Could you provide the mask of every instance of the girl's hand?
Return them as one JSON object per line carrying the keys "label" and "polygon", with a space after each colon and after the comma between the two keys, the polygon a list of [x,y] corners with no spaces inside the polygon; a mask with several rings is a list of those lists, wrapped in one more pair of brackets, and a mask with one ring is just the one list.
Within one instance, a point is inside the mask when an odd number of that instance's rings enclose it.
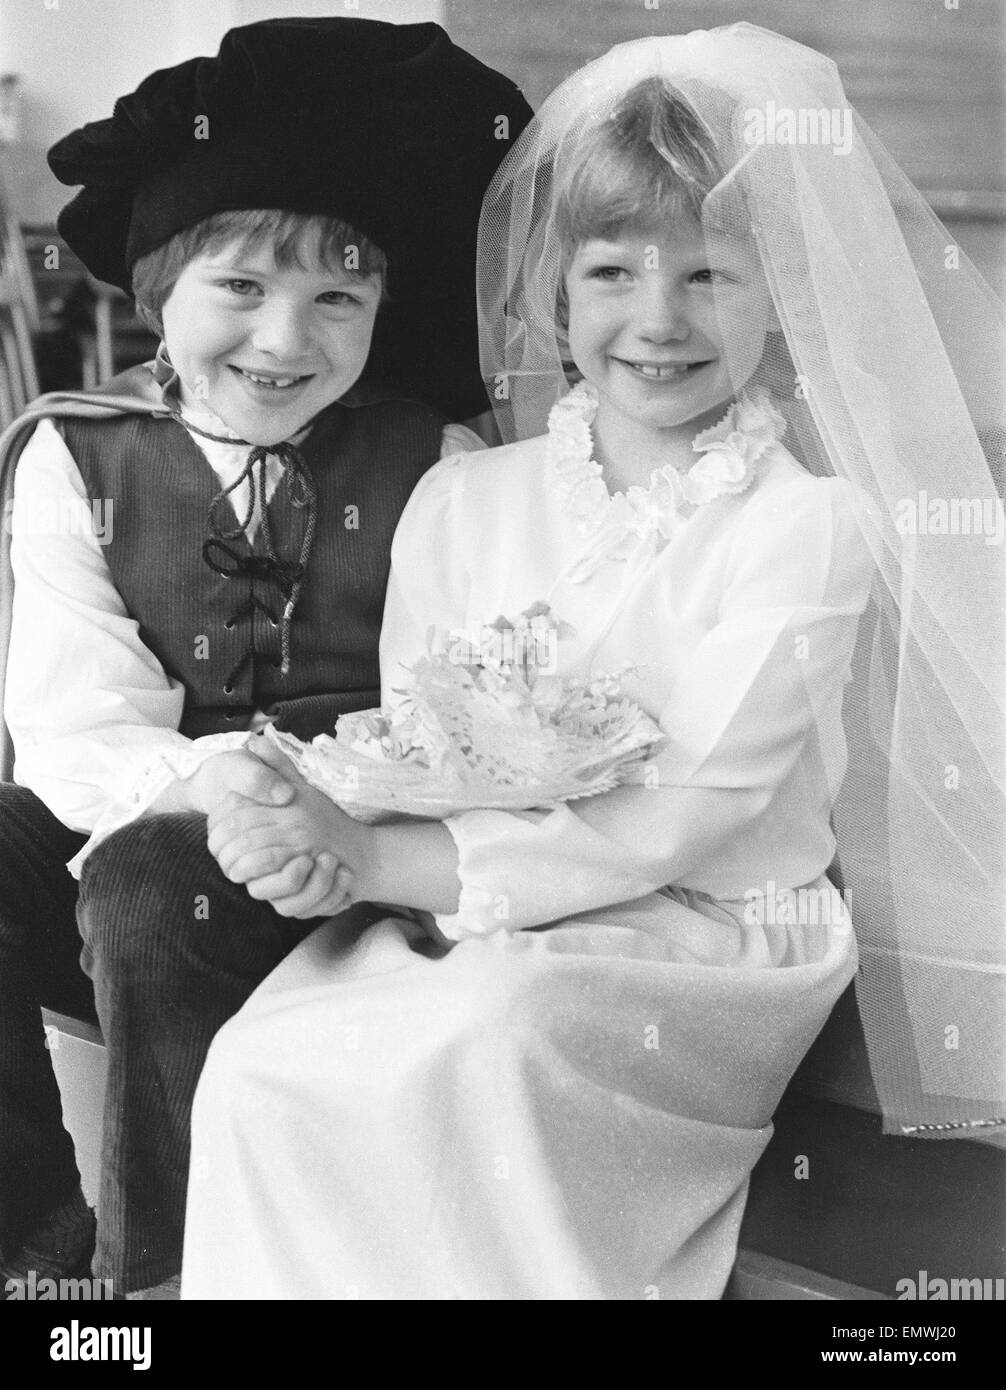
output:
{"label": "girl's hand", "polygon": [[368,829],[344,814],[325,796],[302,783],[292,804],[281,808],[263,806],[232,798],[208,817],[208,846],[230,881],[247,885],[250,896],[271,902],[284,915],[301,917],[331,913],[345,906],[350,880],[360,880],[368,860]]}
{"label": "girl's hand", "polygon": [[252,880],[246,884],[249,895],[258,900],[269,901],[275,910],[283,916],[302,918],[338,915],[356,900],[352,892],[354,881],[351,871],[327,851],[314,860],[305,855],[291,860],[280,873]]}
{"label": "girl's hand", "polygon": [[[257,806],[235,799],[209,816],[208,845],[229,880],[246,884],[250,895],[268,900],[284,915],[302,917],[333,914],[352,902],[401,903],[435,914],[456,914],[459,900],[458,851],[448,827],[439,822],[410,822],[370,825],[353,820],[321,793],[301,783],[292,803],[285,807]],[[339,880],[333,864],[331,887],[326,887],[326,854],[347,871]]]}

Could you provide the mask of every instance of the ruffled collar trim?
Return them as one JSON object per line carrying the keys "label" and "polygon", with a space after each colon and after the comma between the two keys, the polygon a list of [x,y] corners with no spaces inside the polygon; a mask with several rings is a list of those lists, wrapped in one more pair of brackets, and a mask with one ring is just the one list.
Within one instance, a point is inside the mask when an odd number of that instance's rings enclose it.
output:
{"label": "ruffled collar trim", "polygon": [[786,423],[764,390],[750,396],[744,393],[728,407],[720,421],[695,435],[692,447],[701,457],[686,473],[669,464],[652,471],[649,487],[635,485],[624,492],[610,493],[603,477],[601,465],[594,459],[591,426],[599,404],[596,389],[582,381],[553,406],[548,419],[547,458],[551,488],[579,533],[587,538],[602,530],[614,539],[617,535],[667,539],[701,507],[721,497],[740,494],[752,484],[759,462],[785,432]]}

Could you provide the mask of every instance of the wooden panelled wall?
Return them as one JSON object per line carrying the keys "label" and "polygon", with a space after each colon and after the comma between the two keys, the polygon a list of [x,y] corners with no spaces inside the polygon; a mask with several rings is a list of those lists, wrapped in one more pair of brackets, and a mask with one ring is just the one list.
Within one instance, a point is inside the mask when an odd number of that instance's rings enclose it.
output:
{"label": "wooden panelled wall", "polygon": [[615,43],[654,34],[673,34],[743,20],[769,27],[827,53],[838,63],[849,96],[918,187],[933,190],[1006,190],[1004,163],[1004,70],[1006,11],[1004,0],[878,0],[445,0],[444,23],[453,37],[479,57],[516,78],[535,107],[568,74]]}

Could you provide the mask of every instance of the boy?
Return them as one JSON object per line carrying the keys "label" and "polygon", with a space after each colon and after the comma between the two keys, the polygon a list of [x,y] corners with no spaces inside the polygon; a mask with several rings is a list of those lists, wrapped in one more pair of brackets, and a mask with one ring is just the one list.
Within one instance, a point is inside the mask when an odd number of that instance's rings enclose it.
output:
{"label": "boy", "polygon": [[[60,218],[60,231],[96,276],[128,288],[165,340],[156,362],[125,374],[101,393],[45,398],[8,437],[9,472],[19,448],[12,550],[16,594],[5,700],[20,785],[0,785],[0,1099],[0,1279],[87,1272],[94,1235],[43,1044],[39,1004],[88,1012],[91,992],[76,959],[90,975],[109,1060],[95,1272],[128,1294],[172,1279],[180,1265],[191,1097],[211,1036],[314,923],[289,921],[222,877],[206,848],[206,815],[230,794],[280,803],[295,794],[277,773],[246,752],[220,752],[213,736],[270,720],[307,738],[380,699],[377,648],[392,533],[413,485],[438,456],[475,443],[446,422],[483,408],[474,350],[474,244],[481,192],[530,112],[514,85],[454,47],[440,28],[342,20],[270,21],[230,31],[217,55],[153,74],[105,120],[82,128],[53,148],[49,161],[63,182],[85,185]],[[334,879],[334,862],[288,865],[291,887]],[[76,855],[80,893],[62,865]],[[125,805],[147,814],[123,826]]]}

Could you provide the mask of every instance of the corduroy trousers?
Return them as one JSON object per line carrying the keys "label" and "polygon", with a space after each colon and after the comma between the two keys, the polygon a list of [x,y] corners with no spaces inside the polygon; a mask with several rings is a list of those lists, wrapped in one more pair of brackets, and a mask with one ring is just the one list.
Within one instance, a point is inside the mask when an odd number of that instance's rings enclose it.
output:
{"label": "corduroy trousers", "polygon": [[[317,920],[288,920],[225,879],[206,847],[206,818],[193,814],[154,815],[117,831],[86,860],[79,888],[64,866],[85,841],[59,823],[33,793],[14,784],[0,784],[0,1248],[12,1254],[32,1227],[72,1195],[79,1181],[72,1142],[65,1130],[39,1006],[99,1019],[109,1056],[94,1274],[114,1281],[116,1292],[131,1292],[160,1282],[180,1272],[192,1098],[212,1037],[280,960],[317,925]],[[372,918],[376,911],[364,905],[350,912]]]}

